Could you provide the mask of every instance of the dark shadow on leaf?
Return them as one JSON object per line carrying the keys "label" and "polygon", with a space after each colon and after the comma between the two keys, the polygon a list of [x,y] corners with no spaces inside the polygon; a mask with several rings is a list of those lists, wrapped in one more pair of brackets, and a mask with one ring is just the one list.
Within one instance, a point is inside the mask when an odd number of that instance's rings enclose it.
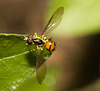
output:
{"label": "dark shadow on leaf", "polygon": [[31,67],[32,65],[32,67],[36,66],[36,52],[29,52],[26,57],[26,58],[28,61]]}

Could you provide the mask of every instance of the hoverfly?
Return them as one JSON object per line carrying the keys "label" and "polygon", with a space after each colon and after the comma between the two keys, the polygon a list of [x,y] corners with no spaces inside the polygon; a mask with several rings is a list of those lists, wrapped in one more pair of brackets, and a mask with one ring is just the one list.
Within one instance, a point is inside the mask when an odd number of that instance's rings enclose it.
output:
{"label": "hoverfly", "polygon": [[37,49],[37,53],[36,68],[36,76],[39,83],[41,84],[42,80],[45,78],[46,74],[46,65],[43,60],[41,56],[40,54],[39,56],[39,47],[41,47],[41,46],[46,48],[47,50],[51,52],[55,50],[56,46],[56,43],[50,39],[53,39],[51,38],[48,39],[47,37],[44,37],[44,35],[47,31],[51,31],[55,29],[60,23],[63,15],[64,9],[65,8],[61,7],[57,9],[51,17],[46,26],[44,29],[44,30],[39,37],[36,33],[33,35],[29,35],[27,39],[27,44],[29,45],[33,45],[31,44],[36,45]]}

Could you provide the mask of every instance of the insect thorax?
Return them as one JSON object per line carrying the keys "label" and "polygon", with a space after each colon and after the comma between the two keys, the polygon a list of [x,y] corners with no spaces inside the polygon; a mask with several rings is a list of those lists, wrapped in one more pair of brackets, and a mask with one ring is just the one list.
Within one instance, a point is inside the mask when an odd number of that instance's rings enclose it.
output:
{"label": "insect thorax", "polygon": [[45,44],[46,42],[47,40],[48,42],[48,38],[43,36],[40,36],[35,33],[33,37],[34,37],[33,40],[33,44],[35,44],[41,46]]}

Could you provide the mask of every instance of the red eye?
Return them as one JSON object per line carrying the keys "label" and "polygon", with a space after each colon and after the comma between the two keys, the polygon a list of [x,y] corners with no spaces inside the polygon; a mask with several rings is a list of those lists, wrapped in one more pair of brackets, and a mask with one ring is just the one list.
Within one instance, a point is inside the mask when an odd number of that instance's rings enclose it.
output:
{"label": "red eye", "polygon": [[31,45],[33,41],[33,35],[29,35],[27,41],[28,44]]}

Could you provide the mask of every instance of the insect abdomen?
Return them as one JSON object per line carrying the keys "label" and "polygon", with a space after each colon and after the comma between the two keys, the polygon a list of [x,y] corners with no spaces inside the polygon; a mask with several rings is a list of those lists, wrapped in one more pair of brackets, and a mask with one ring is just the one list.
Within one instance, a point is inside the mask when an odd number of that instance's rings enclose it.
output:
{"label": "insect abdomen", "polygon": [[56,47],[56,46],[55,42],[47,41],[45,44],[45,48],[50,51],[53,51]]}

